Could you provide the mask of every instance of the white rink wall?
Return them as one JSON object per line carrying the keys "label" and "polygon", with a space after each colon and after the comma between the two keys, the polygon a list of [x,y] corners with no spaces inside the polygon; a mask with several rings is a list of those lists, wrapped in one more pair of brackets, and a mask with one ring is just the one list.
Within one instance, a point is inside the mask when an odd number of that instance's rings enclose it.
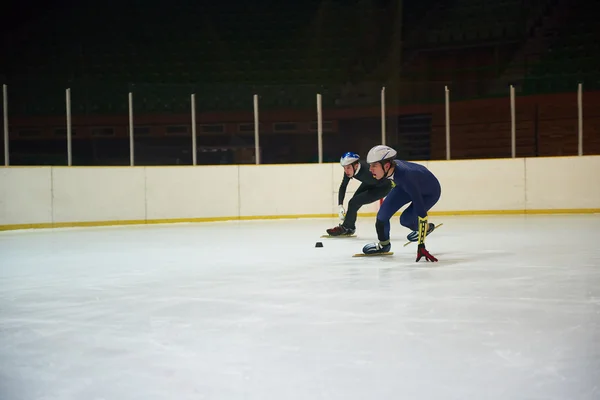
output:
{"label": "white rink wall", "polygon": [[[337,215],[337,196],[343,173],[340,164],[296,164],[278,165],[127,167],[0,167],[0,229],[137,223],[292,217],[325,217]],[[442,185],[442,197],[431,213],[438,214],[557,212],[600,212],[600,156],[441,161],[420,162],[435,173]],[[374,214],[378,208],[378,202],[361,208],[361,214]],[[345,200],[346,205],[359,184],[352,179]]]}

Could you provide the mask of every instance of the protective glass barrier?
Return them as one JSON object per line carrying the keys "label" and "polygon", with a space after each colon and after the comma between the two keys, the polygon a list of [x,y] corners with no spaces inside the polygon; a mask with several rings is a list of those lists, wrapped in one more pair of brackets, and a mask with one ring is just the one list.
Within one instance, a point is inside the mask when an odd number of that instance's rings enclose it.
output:
{"label": "protective glass barrier", "polygon": [[[47,77],[9,81],[3,103],[7,105],[4,121],[9,130],[8,145],[3,141],[2,156],[8,148],[10,165],[167,165],[262,164],[337,162],[343,152],[352,151],[364,154],[374,145],[384,143],[397,148],[400,159],[415,160],[581,155],[600,153],[598,136],[600,79],[597,74],[559,74],[513,79],[503,78],[489,68],[466,71],[454,70],[444,80],[412,81],[409,74],[382,81],[320,85],[307,83],[263,84],[216,82],[210,84],[124,83],[87,79],[69,81],[67,87]],[[250,75],[239,79],[250,80]]]}

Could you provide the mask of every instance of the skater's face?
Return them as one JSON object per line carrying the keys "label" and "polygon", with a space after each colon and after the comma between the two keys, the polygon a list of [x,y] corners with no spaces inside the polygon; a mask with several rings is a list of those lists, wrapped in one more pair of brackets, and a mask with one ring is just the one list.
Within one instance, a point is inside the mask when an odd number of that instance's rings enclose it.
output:
{"label": "skater's face", "polygon": [[346,176],[351,177],[349,178],[353,177],[355,172],[354,166],[353,164],[351,165],[347,165],[343,166]]}
{"label": "skater's face", "polygon": [[370,164],[370,171],[375,179],[379,180],[383,178],[385,173],[385,172],[382,167],[381,163],[378,162]]}
{"label": "skater's face", "polygon": [[370,164],[370,171],[375,179],[379,180],[383,178],[387,173],[388,172],[390,167],[391,167],[389,162],[385,163],[383,167],[380,162],[377,162]]}

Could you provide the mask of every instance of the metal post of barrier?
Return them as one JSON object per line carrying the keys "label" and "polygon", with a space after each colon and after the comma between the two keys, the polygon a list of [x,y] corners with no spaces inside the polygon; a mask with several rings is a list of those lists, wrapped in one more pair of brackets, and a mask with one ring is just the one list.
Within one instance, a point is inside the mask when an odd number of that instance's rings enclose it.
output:
{"label": "metal post of barrier", "polygon": [[259,131],[259,109],[258,94],[254,94],[254,120],[255,142],[255,161],[256,165],[260,165],[260,154]]}
{"label": "metal post of barrier", "polygon": [[8,104],[7,85],[3,83],[3,120],[4,142],[4,158],[5,166],[9,166],[10,162],[9,161],[9,140],[8,117]]}
{"label": "metal post of barrier", "polygon": [[381,143],[382,145],[386,145],[386,124],[385,95],[385,87],[383,87],[381,91]]}
{"label": "metal post of barrier", "polygon": [[318,155],[319,163],[323,163],[323,148],[322,137],[323,133],[322,126],[322,99],[321,94],[317,94],[317,113],[318,147]]}
{"label": "metal post of barrier", "polygon": [[578,97],[577,95],[578,101],[578,155],[581,156],[583,155],[583,113],[582,106],[583,108],[582,95],[582,85],[580,82],[578,85]]}
{"label": "metal post of barrier", "polygon": [[130,166],[134,166],[135,165],[134,160],[134,136],[133,113],[133,103],[132,92],[129,92],[128,96],[129,110],[129,134],[130,156]]}
{"label": "metal post of barrier", "polygon": [[516,132],[515,109],[515,95],[514,86],[510,84],[510,99],[511,121],[511,152],[512,158],[516,158]]}
{"label": "metal post of barrier", "polygon": [[67,165],[72,167],[72,133],[71,110],[71,103],[70,88],[66,88],[66,114],[67,136]]}
{"label": "metal post of barrier", "polygon": [[449,91],[448,86],[445,86],[445,103],[446,133],[446,159],[449,160],[451,159],[450,135],[450,118],[449,95]]}
{"label": "metal post of barrier", "polygon": [[196,117],[195,94],[191,94],[191,112],[192,134],[192,162],[195,167],[197,164],[197,144]]}

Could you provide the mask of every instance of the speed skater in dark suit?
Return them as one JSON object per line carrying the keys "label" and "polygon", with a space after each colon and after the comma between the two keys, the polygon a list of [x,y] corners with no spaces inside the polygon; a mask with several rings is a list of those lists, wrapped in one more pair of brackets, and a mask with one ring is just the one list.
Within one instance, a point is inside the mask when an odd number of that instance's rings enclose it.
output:
{"label": "speed skater in dark suit", "polygon": [[365,245],[362,252],[368,254],[389,252],[391,248],[390,237],[390,219],[398,210],[408,203],[413,202],[403,212],[400,217],[400,224],[412,231],[407,237],[408,241],[418,242],[416,262],[423,257],[428,261],[439,261],[425,248],[425,238],[435,230],[434,223],[428,223],[428,212],[439,200],[441,193],[441,187],[437,178],[424,166],[414,163],[395,159],[397,152],[393,149],[384,145],[379,145],[372,148],[367,155],[367,162],[370,166],[370,171],[377,180],[389,180],[393,182],[393,188],[384,200],[376,217],[376,229],[379,242]]}
{"label": "speed skater in dark suit", "polygon": [[[392,182],[388,180],[379,180],[375,179],[369,169],[368,163],[360,159],[359,154],[348,152],[341,157],[340,162],[344,170],[344,174],[339,188],[338,201],[340,224],[333,228],[327,229],[327,233],[332,236],[336,236],[351,235],[355,233],[356,227],[355,225],[358,211],[363,205],[369,204],[384,198],[390,191],[392,186]],[[348,207],[347,212],[344,208],[343,204],[348,184],[352,178],[362,182],[348,203]]]}

